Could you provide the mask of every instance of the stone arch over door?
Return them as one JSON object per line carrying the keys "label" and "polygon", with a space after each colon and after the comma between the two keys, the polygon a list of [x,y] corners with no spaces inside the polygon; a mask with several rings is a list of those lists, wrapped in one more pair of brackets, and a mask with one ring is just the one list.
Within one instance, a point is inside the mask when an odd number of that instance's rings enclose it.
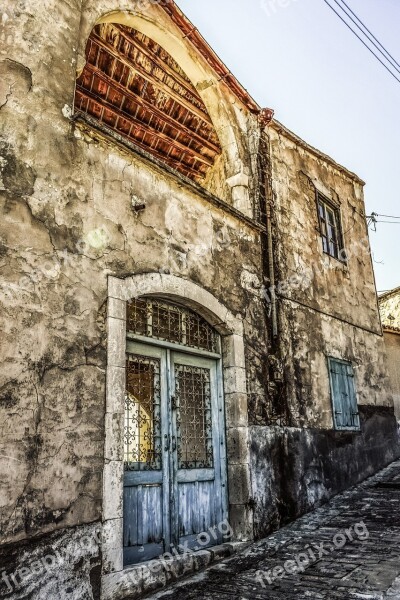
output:
{"label": "stone arch over door", "polygon": [[252,538],[252,515],[249,508],[250,494],[246,377],[242,320],[236,317],[210,293],[195,283],[172,275],[152,273],[132,276],[126,279],[108,278],[108,299],[107,332],[108,337],[106,411],[105,426],[105,457],[103,479],[103,575],[123,572],[123,475],[124,471],[123,450],[126,341],[126,304],[129,300],[143,296],[155,296],[186,306],[203,317],[218,331],[222,339],[223,374],[226,420],[228,486],[229,502],[229,520],[236,540],[248,540]]}

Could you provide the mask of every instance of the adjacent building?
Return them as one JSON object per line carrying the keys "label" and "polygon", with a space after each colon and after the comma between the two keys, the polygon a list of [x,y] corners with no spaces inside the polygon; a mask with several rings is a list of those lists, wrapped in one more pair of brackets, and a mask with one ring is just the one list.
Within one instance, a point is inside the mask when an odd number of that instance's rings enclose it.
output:
{"label": "adjacent building", "polygon": [[379,301],[381,317],[388,360],[388,364],[391,387],[393,393],[395,413],[398,420],[400,418],[400,288],[396,288],[379,296]]}
{"label": "adjacent building", "polygon": [[[2,331],[0,395],[0,594],[13,600],[24,598],[132,599],[210,561],[215,546],[260,538],[386,465],[400,455],[365,218],[362,180],[298,138],[255,102],[172,0],[118,4],[113,0],[46,2],[17,3],[6,0],[1,37],[0,242],[2,273],[0,292]],[[179,551],[191,555],[190,564],[176,557],[167,571],[161,555]]]}

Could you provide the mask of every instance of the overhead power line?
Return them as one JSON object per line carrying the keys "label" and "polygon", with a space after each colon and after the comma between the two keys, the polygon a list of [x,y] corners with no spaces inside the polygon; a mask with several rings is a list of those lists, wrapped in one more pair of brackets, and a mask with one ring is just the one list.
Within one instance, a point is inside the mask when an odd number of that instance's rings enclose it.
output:
{"label": "overhead power line", "polygon": [[[366,216],[367,222],[368,227],[373,226],[375,232],[377,231],[376,227],[377,223],[395,224],[400,225],[400,217],[394,216],[383,215],[373,212],[370,214],[372,215]],[[382,217],[386,218],[395,219],[390,221],[384,220],[378,220],[377,217]]]}
{"label": "overhead power line", "polygon": [[359,18],[348,5],[344,0],[341,0],[342,4],[346,6],[347,8],[362,26],[372,37],[378,44],[382,49],[388,56],[388,57],[394,61],[399,68],[400,66],[400,65],[395,59],[386,49],[379,41],[363,22]]}
{"label": "overhead power line", "polygon": [[[377,39],[357,16],[346,3],[344,0],[333,0],[335,3],[346,15],[356,26],[359,30],[373,45],[383,57],[384,59],[388,61],[395,70],[400,74],[400,66],[397,62],[386,49]],[[349,10],[351,14],[348,13],[345,8],[343,8],[342,4]],[[351,15],[354,15],[355,20]],[[359,22],[361,25],[360,27]]]}
{"label": "overhead power line", "polygon": [[[348,23],[334,7],[327,0],[323,0],[327,5],[339,18],[361,42],[381,64],[392,76],[396,81],[400,83],[400,80],[381,59],[374,51],[358,34],[352,27],[350,23]],[[367,39],[371,42],[370,38],[363,32]],[[342,8],[342,9],[347,16],[349,16],[346,11]]]}
{"label": "overhead power line", "polygon": [[400,219],[400,216],[395,216],[379,214],[375,213],[376,215],[377,216],[387,218],[396,219]]}
{"label": "overhead power line", "polygon": [[400,225],[400,222],[396,221],[394,221],[378,220],[374,222],[378,223],[382,223],[395,224]]}

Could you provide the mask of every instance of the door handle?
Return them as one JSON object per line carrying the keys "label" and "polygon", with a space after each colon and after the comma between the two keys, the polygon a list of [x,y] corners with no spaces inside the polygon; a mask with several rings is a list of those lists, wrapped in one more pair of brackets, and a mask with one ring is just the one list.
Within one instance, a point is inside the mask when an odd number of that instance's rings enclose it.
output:
{"label": "door handle", "polygon": [[175,395],[172,395],[171,398],[171,406],[172,410],[176,410],[177,408],[176,398]]}
{"label": "door handle", "polygon": [[170,439],[170,435],[166,434],[164,436],[165,441],[165,445],[164,449],[165,451],[169,451],[170,449],[171,440]]}
{"label": "door handle", "polygon": [[177,448],[176,437],[174,436],[172,436],[172,448],[173,452],[175,452]]}

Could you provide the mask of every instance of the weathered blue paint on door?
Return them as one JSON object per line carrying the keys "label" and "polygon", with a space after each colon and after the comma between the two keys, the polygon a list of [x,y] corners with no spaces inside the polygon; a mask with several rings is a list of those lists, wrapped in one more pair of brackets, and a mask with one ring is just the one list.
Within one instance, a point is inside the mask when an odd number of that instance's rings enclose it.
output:
{"label": "weathered blue paint on door", "polygon": [[[136,445],[128,457],[138,459],[126,465],[124,480],[124,563],[128,565],[151,559],[183,544],[193,549],[198,549],[221,543],[222,537],[219,525],[227,516],[224,419],[222,388],[219,360],[188,353],[176,352],[169,348],[128,341],[128,360],[133,367],[133,385],[128,393],[136,392],[132,400],[136,409],[134,423],[130,428],[130,434]],[[134,385],[140,380],[140,364],[145,365],[140,387]],[[153,394],[153,404],[148,400],[149,389]],[[125,448],[127,457],[127,440]]]}

